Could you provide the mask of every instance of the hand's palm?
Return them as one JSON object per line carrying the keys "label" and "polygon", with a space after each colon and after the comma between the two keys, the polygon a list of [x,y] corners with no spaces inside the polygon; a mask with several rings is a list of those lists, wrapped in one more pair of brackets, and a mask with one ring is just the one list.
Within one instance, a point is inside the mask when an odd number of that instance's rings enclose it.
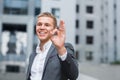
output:
{"label": "hand's palm", "polygon": [[[56,29],[52,31],[53,37],[52,35],[51,40],[55,46],[60,47],[64,45],[65,39],[65,31],[64,22],[62,21],[60,21],[59,29]],[[54,34],[55,34],[55,35],[54,36]]]}

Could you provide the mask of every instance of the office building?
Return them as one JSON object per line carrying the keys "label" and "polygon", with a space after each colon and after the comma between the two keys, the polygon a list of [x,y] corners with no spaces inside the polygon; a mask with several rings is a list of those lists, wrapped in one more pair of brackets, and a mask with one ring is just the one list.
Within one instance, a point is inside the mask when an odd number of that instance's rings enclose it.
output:
{"label": "office building", "polygon": [[35,21],[36,17],[40,12],[40,0],[0,0],[0,66],[2,67],[0,67],[3,72],[24,72],[26,68],[28,61],[29,54],[32,53],[33,49],[37,42],[37,38],[36,38],[34,29],[35,27]]}

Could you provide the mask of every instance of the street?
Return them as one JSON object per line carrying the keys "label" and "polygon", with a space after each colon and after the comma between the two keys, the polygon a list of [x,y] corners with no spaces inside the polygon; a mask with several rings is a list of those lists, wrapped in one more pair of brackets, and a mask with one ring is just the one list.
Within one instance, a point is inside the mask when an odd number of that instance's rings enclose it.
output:
{"label": "street", "polygon": [[120,80],[120,65],[116,65],[104,64],[94,64],[80,63],[79,67],[80,69],[80,73],[87,75],[88,75],[99,80]]}
{"label": "street", "polygon": [[[120,65],[116,65],[104,64],[94,64],[80,63],[79,66],[79,72],[80,72],[79,76],[77,80],[120,80]],[[0,73],[0,80],[25,80],[25,78],[26,74],[24,73]]]}

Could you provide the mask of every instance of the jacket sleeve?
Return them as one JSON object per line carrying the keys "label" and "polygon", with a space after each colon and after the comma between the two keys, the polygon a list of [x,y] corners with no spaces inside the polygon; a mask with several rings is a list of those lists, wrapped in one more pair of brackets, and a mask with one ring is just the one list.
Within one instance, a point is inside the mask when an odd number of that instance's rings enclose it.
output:
{"label": "jacket sleeve", "polygon": [[72,80],[76,80],[78,76],[79,73],[77,60],[75,59],[74,54],[74,49],[72,45],[68,43],[66,43],[65,46],[67,50],[67,57],[64,61],[60,60],[61,62],[61,67],[62,65],[61,69],[62,67],[62,72],[68,79]]}

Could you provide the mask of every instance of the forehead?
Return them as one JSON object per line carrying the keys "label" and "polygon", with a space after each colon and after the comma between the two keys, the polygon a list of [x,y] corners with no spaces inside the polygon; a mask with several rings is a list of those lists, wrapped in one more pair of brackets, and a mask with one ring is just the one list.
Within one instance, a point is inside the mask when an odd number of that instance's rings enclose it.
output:
{"label": "forehead", "polygon": [[53,19],[50,17],[38,17],[38,18],[37,22],[41,22],[52,23],[53,25]]}

